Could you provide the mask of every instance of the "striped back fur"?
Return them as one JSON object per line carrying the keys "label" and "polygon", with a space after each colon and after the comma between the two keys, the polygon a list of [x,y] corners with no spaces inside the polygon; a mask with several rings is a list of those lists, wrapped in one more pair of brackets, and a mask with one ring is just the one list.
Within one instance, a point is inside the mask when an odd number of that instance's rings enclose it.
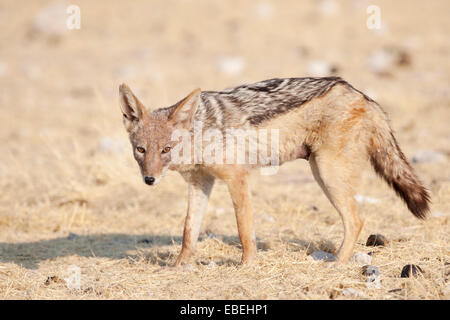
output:
{"label": "striped back fur", "polygon": [[[287,112],[294,108],[300,107],[307,102],[313,99],[324,95],[337,84],[342,84],[362,94],[362,93],[353,87],[340,77],[325,77],[317,78],[308,77],[304,78],[299,78],[271,79],[251,84],[242,85],[237,87],[221,91],[203,91],[201,95],[201,103],[194,118],[209,127],[216,127],[220,129],[236,126],[242,127],[253,126],[257,126],[265,121]],[[175,108],[177,104],[173,105],[175,106],[159,110],[159,112],[168,112],[171,108]],[[366,100],[374,102],[371,99],[363,94]]]}

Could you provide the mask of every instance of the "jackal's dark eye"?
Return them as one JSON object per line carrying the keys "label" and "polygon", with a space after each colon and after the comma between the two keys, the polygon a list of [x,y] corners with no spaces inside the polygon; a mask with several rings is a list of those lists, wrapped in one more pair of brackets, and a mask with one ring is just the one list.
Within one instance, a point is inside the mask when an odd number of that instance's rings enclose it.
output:
{"label": "jackal's dark eye", "polygon": [[162,151],[162,153],[168,153],[171,149],[171,147],[170,146],[166,146]]}
{"label": "jackal's dark eye", "polygon": [[145,153],[145,149],[141,147],[137,147],[136,150],[140,153]]}

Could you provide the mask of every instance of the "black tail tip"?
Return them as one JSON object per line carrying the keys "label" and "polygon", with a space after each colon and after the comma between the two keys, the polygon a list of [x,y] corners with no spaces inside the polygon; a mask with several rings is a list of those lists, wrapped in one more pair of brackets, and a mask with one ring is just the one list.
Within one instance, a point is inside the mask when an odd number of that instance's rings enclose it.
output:
{"label": "black tail tip", "polygon": [[409,197],[405,198],[405,201],[409,210],[418,218],[423,220],[427,218],[430,211],[430,202],[431,202],[429,194],[426,189],[422,188],[419,193],[412,197]]}
{"label": "black tail tip", "polygon": [[396,192],[405,203],[413,215],[418,218],[423,220],[426,219],[428,214],[430,210],[430,202],[431,204],[430,196],[426,188],[420,183],[416,182],[412,184],[407,184],[395,181],[391,184]]}

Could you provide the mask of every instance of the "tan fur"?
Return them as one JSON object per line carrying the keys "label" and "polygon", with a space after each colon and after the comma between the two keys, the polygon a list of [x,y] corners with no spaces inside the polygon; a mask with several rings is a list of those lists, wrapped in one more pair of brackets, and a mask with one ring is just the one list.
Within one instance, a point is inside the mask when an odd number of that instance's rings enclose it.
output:
{"label": "tan fur", "polygon": [[[248,182],[248,173],[250,169],[264,164],[248,165],[232,164],[173,164],[170,155],[162,153],[164,146],[176,146],[178,142],[169,138],[175,128],[184,128],[193,134],[192,123],[196,118],[208,129],[217,129],[223,133],[229,128],[279,130],[279,148],[280,164],[300,158],[309,160],[313,176],[341,217],[344,227],[344,238],[337,255],[337,261],[348,262],[364,223],[358,216],[354,197],[360,174],[360,168],[370,160],[377,173],[387,181],[417,217],[424,217],[428,209],[429,196],[403,155],[390,129],[386,115],[378,104],[339,78],[294,78],[289,79],[274,79],[225,91],[201,93],[199,88],[173,106],[148,113],[127,86],[121,86],[121,103],[125,127],[129,133],[135,156],[144,177],[151,174],[159,182],[167,169],[179,171],[189,185],[189,204],[185,224],[182,249],[177,261],[177,265],[187,262],[194,254],[201,223],[215,178],[226,181],[234,205],[239,235],[243,247],[242,263],[250,263],[256,255],[255,235]],[[289,96],[289,100],[300,104],[291,106],[284,104],[283,95]],[[149,151],[144,154],[138,154],[135,149],[139,146]],[[258,141],[259,147],[267,147],[271,143]],[[266,111],[256,101],[269,104]],[[295,98],[296,89],[305,91],[299,93],[300,100]]]}

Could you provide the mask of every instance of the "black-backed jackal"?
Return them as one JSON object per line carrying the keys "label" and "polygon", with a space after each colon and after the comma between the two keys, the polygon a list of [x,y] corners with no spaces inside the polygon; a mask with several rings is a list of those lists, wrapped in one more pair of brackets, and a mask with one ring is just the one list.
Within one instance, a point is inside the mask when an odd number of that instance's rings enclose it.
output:
{"label": "black-backed jackal", "polygon": [[[120,101],[125,127],[129,134],[135,158],[139,165],[145,183],[152,185],[159,183],[167,169],[179,171],[189,185],[189,201],[184,230],[182,249],[176,263],[178,265],[187,261],[194,253],[201,223],[215,178],[219,178],[227,184],[234,205],[239,235],[243,248],[242,264],[252,261],[256,253],[255,236],[248,184],[248,171],[253,167],[273,165],[272,162],[243,163],[236,160],[236,153],[232,153],[231,161],[225,155],[229,155],[224,143],[216,143],[213,147],[200,144],[181,149],[181,139],[174,139],[174,131],[185,130],[189,139],[195,135],[194,123],[201,123],[202,129],[226,136],[230,129],[258,131],[276,130],[277,164],[301,158],[309,161],[314,177],[342,218],[344,229],[344,238],[337,255],[337,261],[348,262],[363,225],[357,213],[354,197],[361,165],[369,161],[375,170],[394,190],[416,217],[424,219],[429,209],[429,195],[402,153],[389,125],[386,114],[377,103],[339,77],[320,78],[303,78],[273,79],[220,91],[207,91],[195,90],[173,106],[149,112],[125,84],[120,86]],[[257,146],[256,151],[272,144],[258,136],[250,135]],[[214,161],[198,159],[198,153],[214,151]],[[250,157],[250,141],[241,145],[246,156]],[[179,161],[181,154],[174,154],[175,149],[183,155],[183,161]]]}

